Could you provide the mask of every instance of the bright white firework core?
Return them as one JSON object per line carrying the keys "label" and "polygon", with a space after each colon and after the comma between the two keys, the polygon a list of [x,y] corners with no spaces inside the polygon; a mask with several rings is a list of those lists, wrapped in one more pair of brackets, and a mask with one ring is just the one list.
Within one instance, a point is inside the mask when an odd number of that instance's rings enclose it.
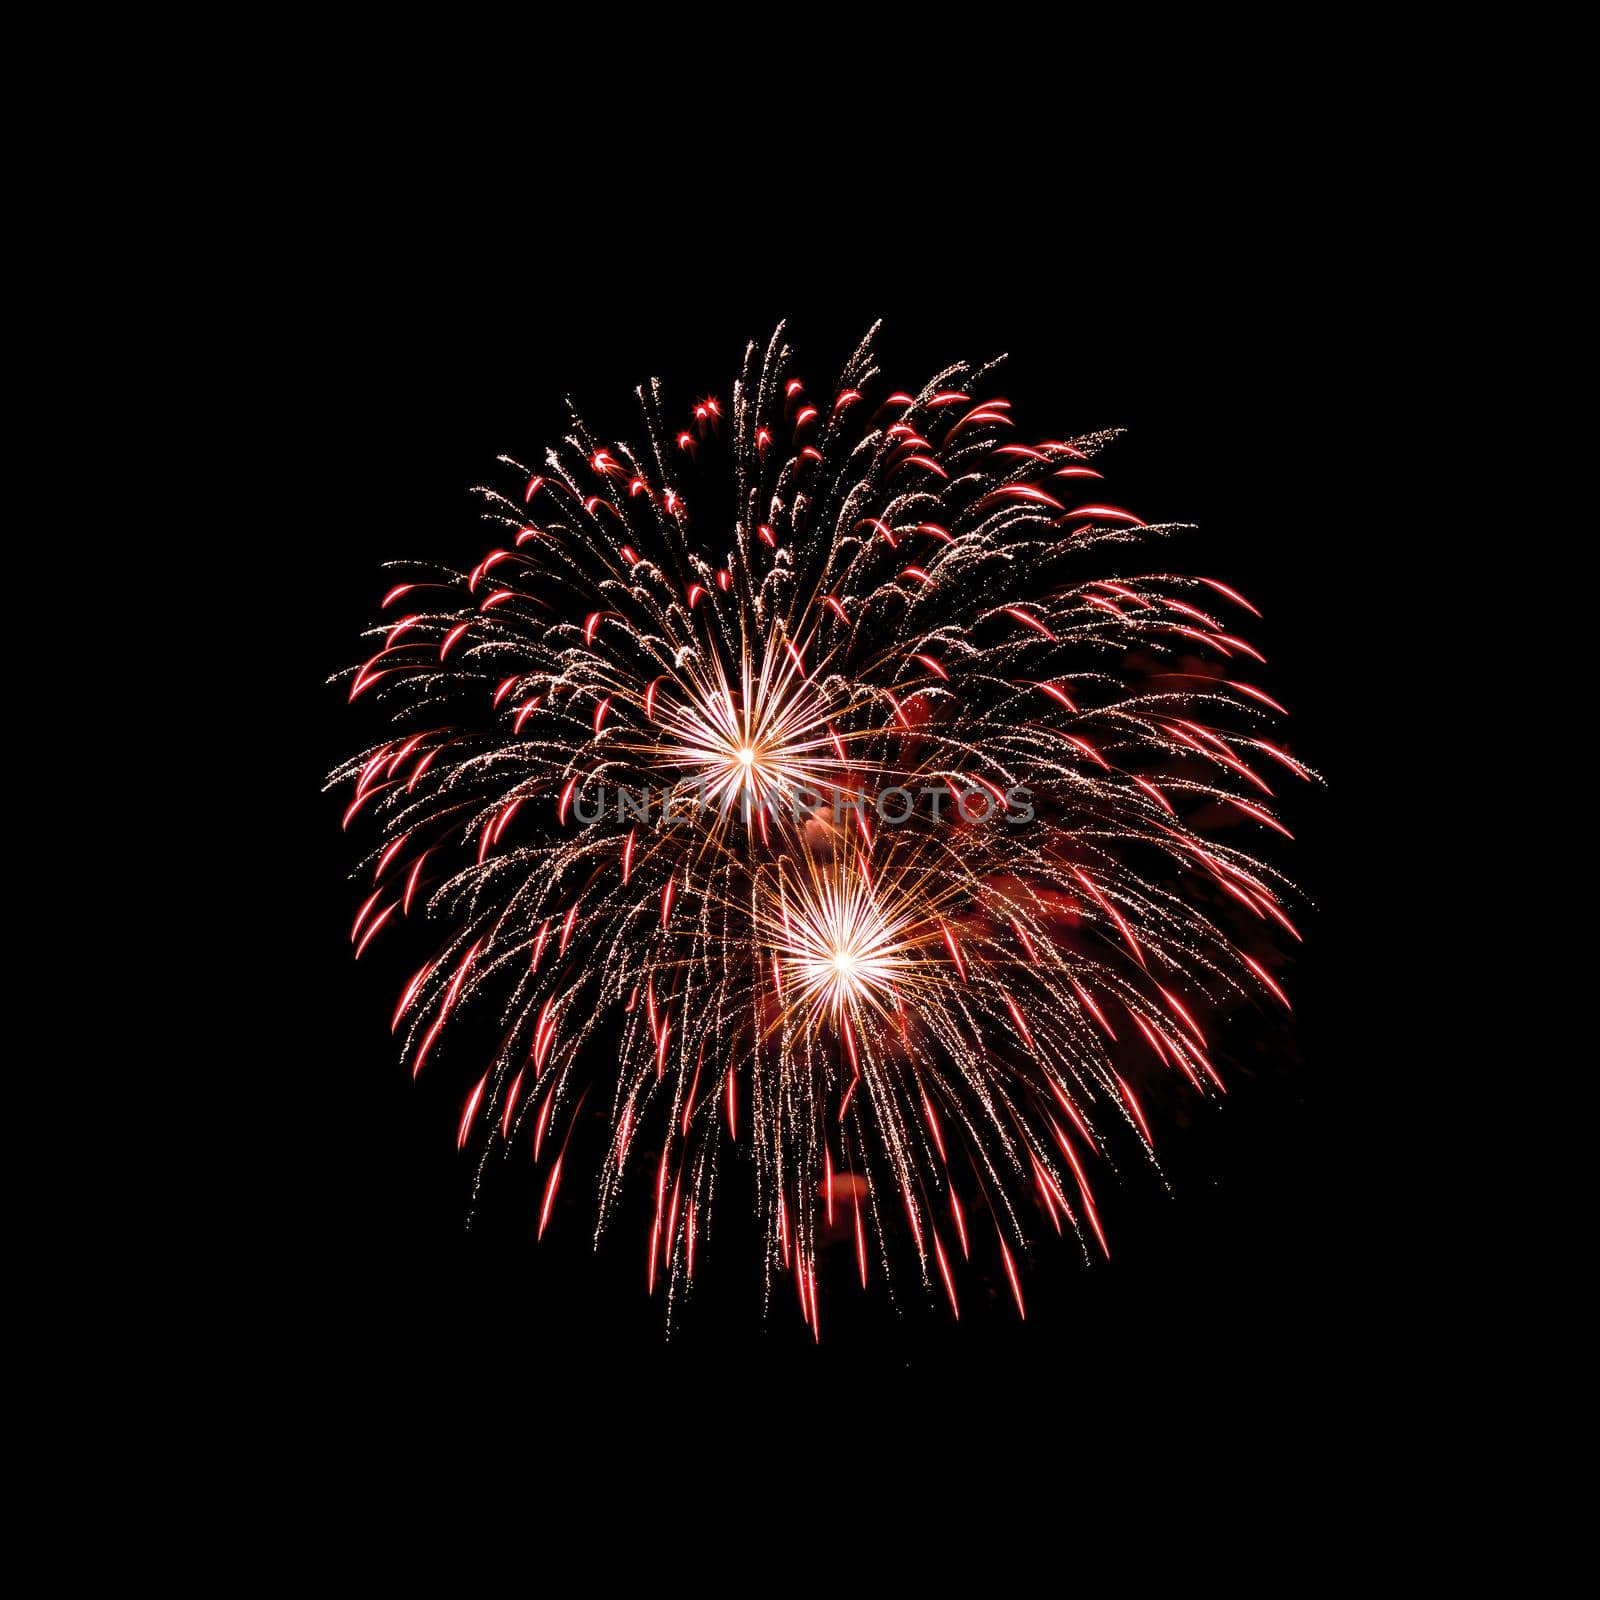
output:
{"label": "bright white firework core", "polygon": [[893,1002],[895,983],[906,976],[914,961],[905,941],[905,929],[888,916],[864,878],[842,874],[806,887],[787,901],[780,942],[780,959],[785,972],[795,983],[798,1001],[816,1011],[828,1010],[837,1016],[864,1002],[884,1012]]}
{"label": "bright white firework core", "polygon": [[743,660],[736,692],[716,657],[709,673],[689,667],[681,672],[683,697],[662,709],[660,757],[703,785],[703,798],[726,810],[737,803],[760,805],[780,798],[825,792],[828,772],[839,767],[827,707],[774,636],[756,662]]}

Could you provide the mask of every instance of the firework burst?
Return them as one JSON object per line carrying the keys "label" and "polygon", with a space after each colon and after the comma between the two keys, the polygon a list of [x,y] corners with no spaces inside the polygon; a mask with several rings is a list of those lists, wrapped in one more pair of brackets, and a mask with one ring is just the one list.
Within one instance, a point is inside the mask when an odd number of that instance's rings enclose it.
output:
{"label": "firework burst", "polygon": [[[869,334],[832,388],[809,398],[779,329],[764,349],[751,345],[727,402],[705,398],[675,427],[656,384],[641,389],[642,442],[598,441],[581,422],[534,467],[502,457],[506,482],[480,491],[496,543],[468,573],[405,565],[347,692],[381,711],[384,736],[331,777],[349,790],[345,827],[377,826],[351,940],[359,957],[385,929],[424,910],[448,932],[399,997],[392,1023],[414,1075],[433,1064],[464,1079],[459,1141],[487,1159],[527,1145],[543,1174],[537,1232],[549,1226],[569,1132],[588,1093],[610,1103],[610,1149],[599,1175],[598,1228],[635,1183],[654,1194],[647,1283],[675,1295],[694,1278],[718,1171],[748,1146],[771,1284],[789,1273],[806,1323],[821,1333],[819,1253],[831,1237],[850,1241],[862,1285],[902,1253],[959,1316],[961,1261],[983,1255],[1003,1272],[1020,1314],[1028,1239],[1040,1224],[1108,1254],[1091,1177],[1124,1150],[1155,1158],[1150,1121],[1118,1053],[1134,1040],[1157,1072],[1204,1096],[1224,1092],[1196,1014],[1234,992],[1288,1005],[1276,979],[1236,943],[1241,922],[1294,936],[1281,875],[1212,831],[1224,815],[1265,839],[1281,832],[1269,777],[1309,772],[1266,734],[1279,706],[1249,678],[1262,657],[1235,629],[1255,608],[1223,582],[1172,575],[1106,578],[1105,554],[1166,532],[1103,500],[1092,460],[1110,435],[1023,441],[987,367],[952,366],[912,393],[879,386]],[[446,1042],[467,1010],[492,1017],[503,1043],[468,1069]]]}

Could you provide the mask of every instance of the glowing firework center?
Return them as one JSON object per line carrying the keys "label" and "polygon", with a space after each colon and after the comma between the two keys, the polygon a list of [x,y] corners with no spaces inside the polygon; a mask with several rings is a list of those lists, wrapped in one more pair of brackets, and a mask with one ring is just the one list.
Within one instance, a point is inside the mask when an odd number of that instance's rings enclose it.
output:
{"label": "glowing firework center", "polygon": [[780,805],[815,806],[835,786],[846,765],[826,707],[794,664],[769,648],[756,677],[746,659],[738,693],[729,685],[718,661],[714,680],[691,675],[683,682],[683,698],[665,697],[658,710],[663,732],[656,759],[687,774],[702,801],[728,814],[737,807],[747,818],[755,810],[771,811]]}
{"label": "glowing firework center", "polygon": [[785,997],[814,1022],[825,1015],[836,1021],[865,1004],[888,1015],[894,1003],[895,984],[909,969],[910,957],[902,926],[886,914],[865,879],[840,873],[783,899],[777,942],[780,965],[786,979],[792,980],[792,993]]}

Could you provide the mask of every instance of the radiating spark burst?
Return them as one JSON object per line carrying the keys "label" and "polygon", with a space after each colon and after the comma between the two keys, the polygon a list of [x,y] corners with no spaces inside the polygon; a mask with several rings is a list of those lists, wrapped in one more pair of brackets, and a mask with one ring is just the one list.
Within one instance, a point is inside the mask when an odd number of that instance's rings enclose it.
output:
{"label": "radiating spark burst", "polygon": [[663,739],[641,752],[653,755],[659,767],[701,779],[705,803],[726,813],[736,805],[746,813],[806,794],[832,791],[834,778],[846,765],[829,738],[830,712],[826,703],[806,683],[807,674],[783,652],[781,640],[768,639],[755,668],[747,656],[742,662],[737,691],[724,678],[720,658],[712,663],[714,678],[706,683],[688,663],[684,672],[692,691],[680,702],[670,702],[662,712]]}
{"label": "radiating spark burst", "polygon": [[890,1021],[898,1000],[897,984],[904,984],[914,971],[919,927],[926,929],[927,909],[910,902],[892,911],[858,863],[818,872],[814,857],[806,852],[805,862],[813,871],[812,881],[793,886],[781,877],[776,892],[776,915],[770,905],[757,911],[754,924],[756,938],[772,947],[779,974],[788,974],[794,985],[793,1002],[812,1024],[827,1016],[838,1026],[853,1020],[859,1026],[867,1009]]}
{"label": "radiating spark burst", "polygon": [[[748,1143],[767,1234],[767,1286],[789,1273],[806,1323],[820,1337],[821,1249],[838,1240],[865,1286],[870,1256],[915,1258],[923,1283],[958,1315],[963,1274],[1000,1272],[1020,1315],[1030,1230],[1073,1234],[1086,1255],[1108,1250],[1090,1178],[1127,1149],[1154,1159],[1150,1111],[1167,1079],[1203,1096],[1224,1090],[1197,1013],[1246,993],[1289,1004],[1269,968],[1235,942],[1239,924],[1296,937],[1280,873],[1201,827],[1280,833],[1269,776],[1312,774],[1262,728],[1282,708],[1249,677],[1261,657],[1231,619],[1255,607],[1220,580],[1096,572],[1095,556],[1171,531],[1102,501],[1091,459],[1110,434],[1022,442],[988,367],[951,366],[914,393],[879,386],[869,335],[826,395],[809,399],[778,329],[764,351],[751,345],[727,406],[710,395],[670,427],[658,385],[642,389],[643,443],[598,442],[578,418],[536,471],[502,457],[516,487],[480,490],[498,542],[469,573],[412,565],[389,591],[348,697],[378,705],[386,732],[330,780],[352,786],[344,821],[379,825],[351,938],[356,953],[423,908],[451,930],[403,989],[392,1021],[412,1069],[458,1072],[464,1092],[457,1140],[487,1160],[526,1141],[543,1173],[535,1232],[551,1226],[569,1139],[591,1087],[610,1100],[610,1151],[600,1173],[598,1230],[634,1183],[651,1197],[646,1281],[675,1297],[694,1277],[720,1164]],[[471,1009],[492,1018],[504,1042],[486,1064],[452,1055],[450,1024]],[[915,798],[909,815],[872,803],[893,787]]]}

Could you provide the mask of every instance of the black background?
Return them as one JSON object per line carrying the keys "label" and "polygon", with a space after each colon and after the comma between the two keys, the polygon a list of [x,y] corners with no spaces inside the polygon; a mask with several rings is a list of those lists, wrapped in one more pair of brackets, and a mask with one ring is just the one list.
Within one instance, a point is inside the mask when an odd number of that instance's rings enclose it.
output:
{"label": "black background", "polygon": [[[1397,1046],[1362,1029],[1355,961],[1363,804],[1351,728],[1362,637],[1349,535],[1366,472],[1348,426],[1357,385],[1353,270],[1313,212],[1269,208],[1173,229],[1155,205],[1103,233],[1092,217],[1021,229],[974,247],[962,230],[724,219],[714,196],[651,227],[527,228],[503,238],[444,208],[358,219],[308,258],[317,311],[305,349],[309,491],[276,554],[299,571],[307,606],[287,643],[301,702],[283,833],[300,841],[267,910],[275,1031],[270,1300],[302,1388],[424,1416],[534,1396],[547,1413],[600,1396],[714,1392],[780,1404],[813,1382],[844,1406],[884,1392],[979,1411],[1024,1387],[1065,1406],[1222,1402],[1295,1423],[1358,1392],[1384,1320],[1394,1233],[1382,1187],[1392,1138],[1369,1107],[1401,1066]],[[707,1253],[695,1294],[666,1336],[661,1298],[646,1298],[640,1232],[626,1219],[593,1251],[593,1167],[571,1162],[551,1234],[535,1248],[532,1171],[470,1207],[471,1158],[454,1150],[465,1069],[412,1083],[387,1032],[394,993],[432,947],[410,932],[352,965],[347,930],[366,889],[347,879],[356,853],[320,780],[368,731],[323,677],[354,660],[386,584],[380,561],[410,554],[470,566],[491,543],[470,493],[503,450],[528,461],[561,429],[567,393],[601,436],[634,432],[633,386],[658,374],[676,402],[727,389],[746,340],[761,338],[787,317],[799,372],[825,387],[860,334],[881,316],[880,363],[886,382],[911,388],[953,358],[1010,354],[995,388],[1012,400],[1024,436],[1125,427],[1102,460],[1108,497],[1150,519],[1195,522],[1196,532],[1119,567],[1202,571],[1239,587],[1266,615],[1249,633],[1270,659],[1258,678],[1292,710],[1286,741],[1329,785],[1286,794],[1285,815],[1299,839],[1278,853],[1312,900],[1285,984],[1296,1003],[1292,1026],[1254,1012],[1232,1020],[1223,1057],[1231,1093],[1159,1138],[1170,1188],[1132,1166],[1106,1201],[1113,1260],[1085,1269],[1069,1247],[1043,1238],[1028,1271],[1025,1326],[1004,1299],[964,1298],[960,1324],[906,1272],[891,1302],[877,1273],[865,1307],[844,1262],[826,1263],[820,1348],[800,1323],[786,1282],[763,1317],[755,1242],[732,1221]],[[719,1197],[724,1214],[741,1204],[737,1179]]]}

